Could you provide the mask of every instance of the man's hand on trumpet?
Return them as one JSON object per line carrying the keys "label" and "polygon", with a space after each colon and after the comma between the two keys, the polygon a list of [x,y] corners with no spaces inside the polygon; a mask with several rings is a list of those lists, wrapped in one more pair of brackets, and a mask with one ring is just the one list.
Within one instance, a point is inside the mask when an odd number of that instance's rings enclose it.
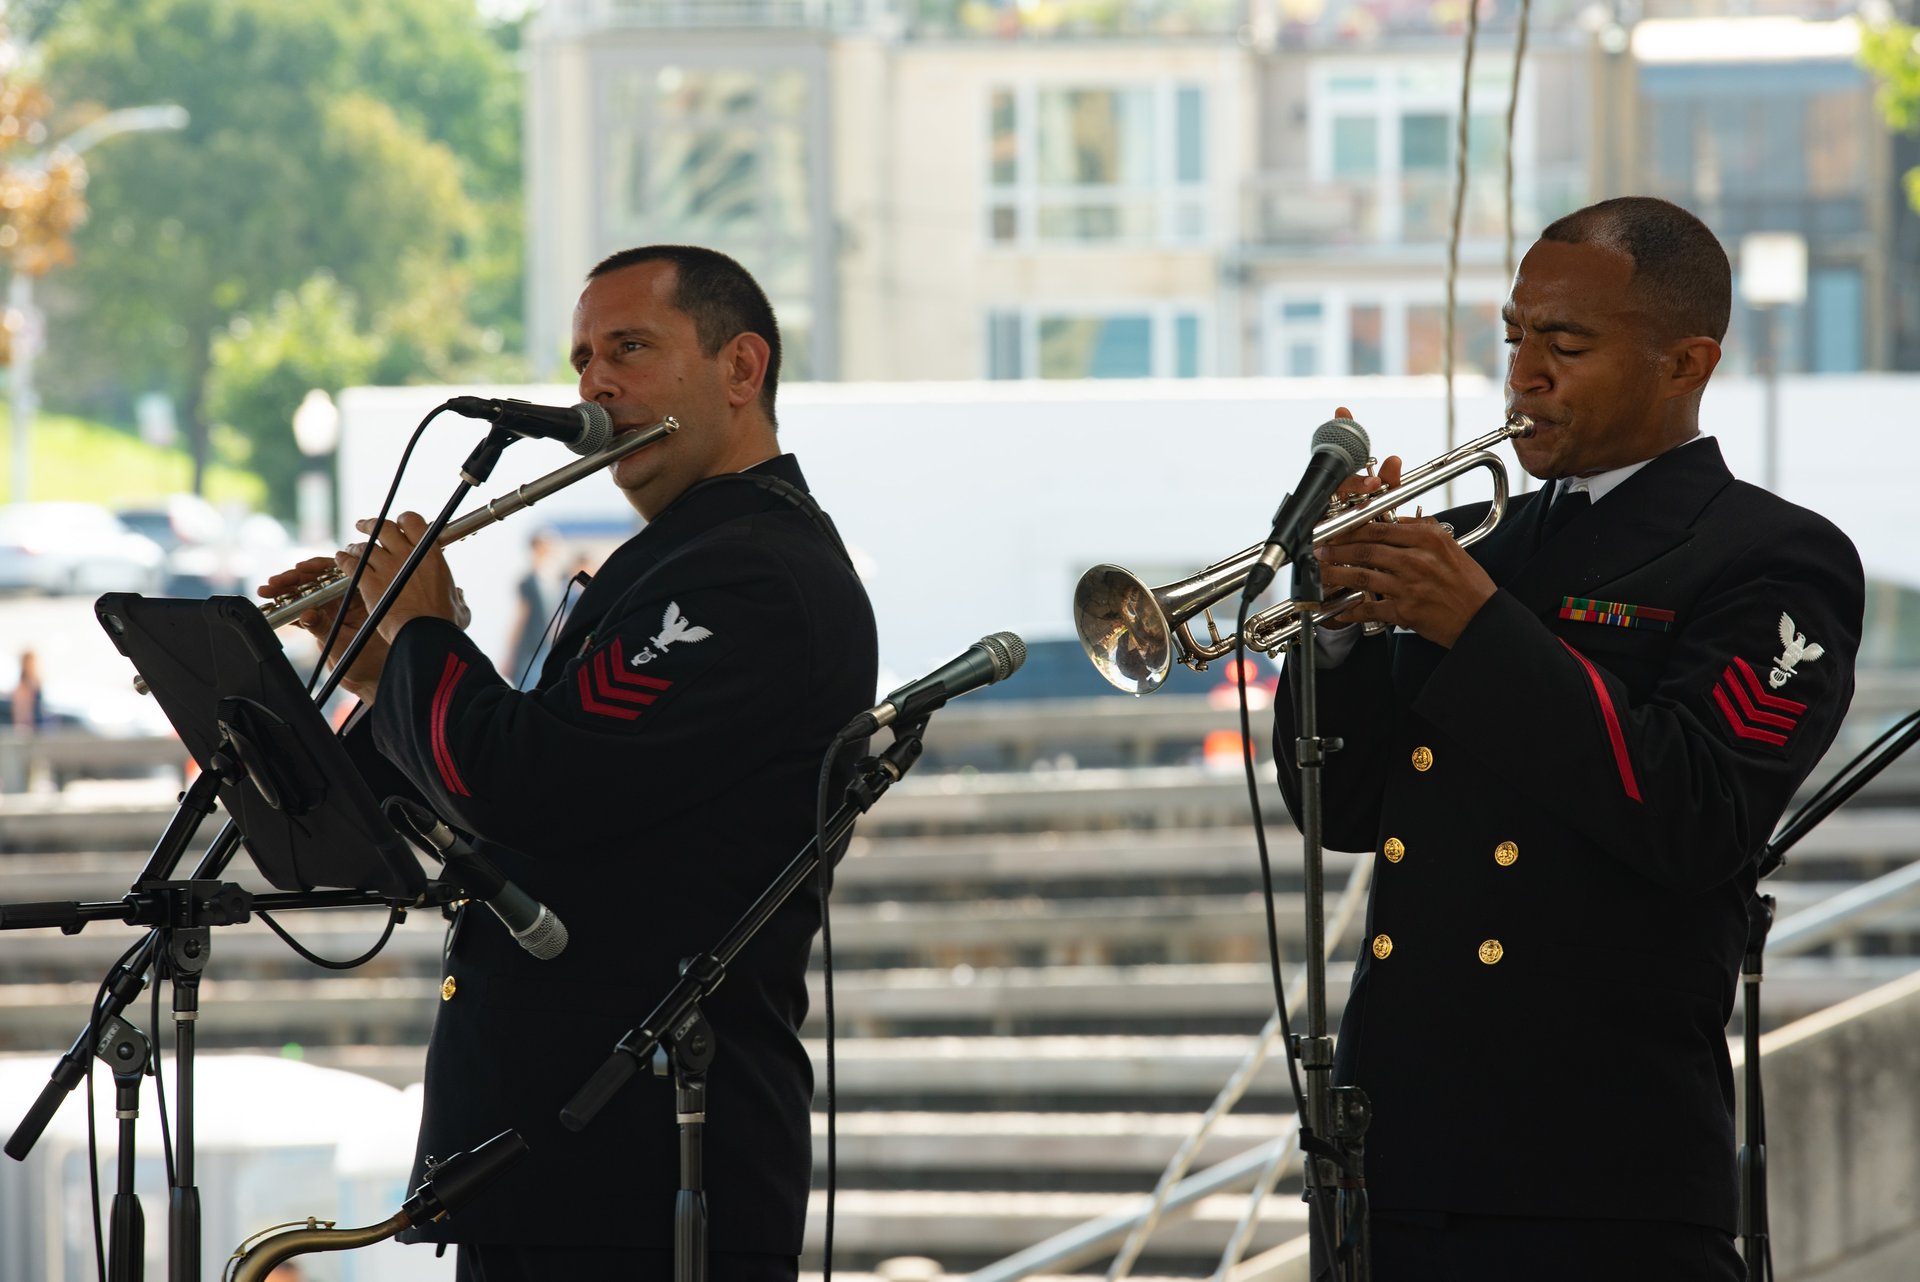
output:
{"label": "man's hand on trumpet", "polygon": [[[1391,521],[1369,521],[1315,548],[1326,592],[1359,588],[1369,596],[1322,623],[1329,628],[1374,621],[1407,628],[1449,649],[1496,588],[1492,581],[1447,529],[1431,518],[1402,518]],[[1377,476],[1352,477],[1339,488],[1339,495],[1368,494],[1399,483],[1403,461],[1396,455],[1383,461]],[[1340,407],[1336,416],[1351,418],[1350,410]]]}

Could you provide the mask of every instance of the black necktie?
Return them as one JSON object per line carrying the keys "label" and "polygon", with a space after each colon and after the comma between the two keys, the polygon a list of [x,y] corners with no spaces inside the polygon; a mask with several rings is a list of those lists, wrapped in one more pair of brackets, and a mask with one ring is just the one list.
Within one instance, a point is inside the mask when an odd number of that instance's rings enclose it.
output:
{"label": "black necktie", "polygon": [[1586,489],[1569,492],[1555,492],[1555,497],[1547,509],[1541,528],[1540,540],[1542,544],[1553,538],[1570,520],[1591,507],[1591,497]]}

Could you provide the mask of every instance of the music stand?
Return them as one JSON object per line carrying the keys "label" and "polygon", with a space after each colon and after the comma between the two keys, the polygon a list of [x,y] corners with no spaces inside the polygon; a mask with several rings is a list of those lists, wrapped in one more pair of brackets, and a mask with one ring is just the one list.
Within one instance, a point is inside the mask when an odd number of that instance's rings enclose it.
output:
{"label": "music stand", "polygon": [[341,743],[310,698],[257,604],[238,596],[218,596],[200,600],[143,597],[132,593],[108,593],[96,601],[95,614],[118,650],[132,661],[202,770],[214,769],[216,753],[228,752],[240,769],[218,784],[218,797],[237,824],[250,857],[268,882],[281,890],[348,889],[372,892],[394,902],[415,903],[427,880],[409,846],[387,820]]}
{"label": "music stand", "polygon": [[[102,1032],[125,1050],[112,1063],[121,1090],[121,1182],[114,1201],[112,1282],[139,1282],[144,1221],[132,1188],[132,1115],[150,1044],[118,1016],[140,989],[140,973],[156,955],[173,986],[177,1072],[177,1148],[169,1204],[169,1277],[179,1282],[200,1278],[201,1213],[194,1178],[193,1064],[199,981],[212,953],[211,927],[245,922],[255,909],[423,904],[435,893],[408,846],[384,818],[366,783],[299,680],[261,610],[245,598],[171,599],[110,592],[96,601],[95,614],[118,650],[131,660],[201,768],[129,894],[121,902],[0,905],[0,928],[56,926],[72,934],[92,920],[118,919],[155,928],[137,951],[138,971],[117,974],[108,986],[112,1000],[97,1011],[5,1148],[9,1156],[23,1160],[93,1054],[107,1054]],[[189,881],[169,880],[199,823],[211,813],[216,799],[225,806],[251,858],[269,883],[291,894],[253,896],[239,886],[213,880],[225,865],[225,854]]]}

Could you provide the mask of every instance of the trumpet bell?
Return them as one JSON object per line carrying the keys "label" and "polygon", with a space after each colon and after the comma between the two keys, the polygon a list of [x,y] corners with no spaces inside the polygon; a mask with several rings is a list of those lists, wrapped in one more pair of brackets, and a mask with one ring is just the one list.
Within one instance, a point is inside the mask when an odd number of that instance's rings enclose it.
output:
{"label": "trumpet bell", "polygon": [[1153,692],[1166,681],[1176,656],[1173,625],[1152,589],[1124,567],[1104,563],[1087,570],[1077,584],[1073,600],[1075,625],[1081,645],[1096,668],[1116,688],[1139,696]]}

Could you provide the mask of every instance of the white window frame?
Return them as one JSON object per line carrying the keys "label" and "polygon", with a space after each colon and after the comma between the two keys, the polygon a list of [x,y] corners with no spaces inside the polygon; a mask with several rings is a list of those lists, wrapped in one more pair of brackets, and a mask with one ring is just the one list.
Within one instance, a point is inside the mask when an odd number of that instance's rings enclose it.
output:
{"label": "white window frame", "polygon": [[[1419,58],[1368,59],[1364,62],[1345,59],[1323,59],[1309,68],[1308,112],[1309,176],[1316,185],[1356,181],[1335,176],[1333,122],[1339,116],[1372,115],[1376,122],[1375,180],[1383,197],[1380,202],[1378,240],[1384,244],[1402,241],[1406,224],[1398,195],[1405,175],[1401,166],[1402,120],[1409,114],[1443,114],[1448,120],[1450,147],[1457,136],[1461,69],[1456,61]],[[1527,184],[1536,156],[1535,95],[1532,78],[1523,75],[1511,142],[1517,188]],[[1468,108],[1471,115],[1495,115],[1504,120],[1507,108],[1509,65],[1476,71]],[[1360,73],[1373,76],[1373,86],[1361,90],[1337,83]],[[1431,87],[1411,88],[1404,82],[1413,75],[1431,78]]]}
{"label": "white window frame", "polygon": [[[979,225],[984,246],[998,250],[1065,249],[1106,249],[1131,246],[1206,247],[1222,233],[1215,188],[1218,163],[1214,141],[1219,110],[1217,85],[1193,76],[1110,78],[1061,76],[1015,82],[997,81],[987,84],[983,109],[982,182],[985,197]],[[1143,89],[1151,91],[1154,181],[1138,188],[1103,185],[1041,187],[1034,174],[1039,152],[1038,97],[1043,92],[1071,91],[1124,93]],[[1143,200],[1152,203],[1154,226],[1152,234],[1092,240],[1041,237],[1038,227],[1042,205],[1124,203]],[[1201,178],[1188,183],[1177,179],[1179,155],[1178,102],[1181,90],[1198,91],[1202,111]],[[993,98],[1002,92],[1014,95],[1015,174],[1011,184],[999,184],[992,175]],[[993,225],[994,209],[1013,208],[1016,232],[1010,240],[995,239]],[[1198,208],[1200,226],[1190,234],[1179,231],[1182,212]]]}
{"label": "white window frame", "polygon": [[[1322,289],[1304,288],[1296,284],[1270,285],[1262,294],[1259,306],[1261,322],[1260,357],[1263,375],[1285,378],[1288,337],[1301,333],[1301,323],[1285,321],[1282,311],[1286,303],[1317,302],[1323,306],[1319,329],[1319,366],[1316,376],[1351,377],[1351,315],[1355,307],[1378,306],[1382,314],[1382,376],[1405,376],[1408,372],[1410,310],[1417,306],[1445,306],[1444,283],[1424,279],[1363,286],[1329,286]],[[1455,307],[1492,304],[1496,310],[1504,303],[1507,290],[1494,279],[1467,279],[1458,283]],[[1495,368],[1494,376],[1504,377],[1504,367]]]}
{"label": "white window frame", "polygon": [[1210,377],[1214,368],[1214,325],[1211,300],[1196,297],[1174,299],[1070,301],[1040,303],[1022,302],[985,308],[982,317],[984,366],[980,377],[994,380],[991,368],[993,319],[997,316],[1016,316],[1019,322],[1020,381],[1061,381],[1040,375],[1040,323],[1049,319],[1106,319],[1147,317],[1150,325],[1150,370],[1142,378],[1178,378],[1177,321],[1186,316],[1196,321],[1196,368],[1192,377]]}

